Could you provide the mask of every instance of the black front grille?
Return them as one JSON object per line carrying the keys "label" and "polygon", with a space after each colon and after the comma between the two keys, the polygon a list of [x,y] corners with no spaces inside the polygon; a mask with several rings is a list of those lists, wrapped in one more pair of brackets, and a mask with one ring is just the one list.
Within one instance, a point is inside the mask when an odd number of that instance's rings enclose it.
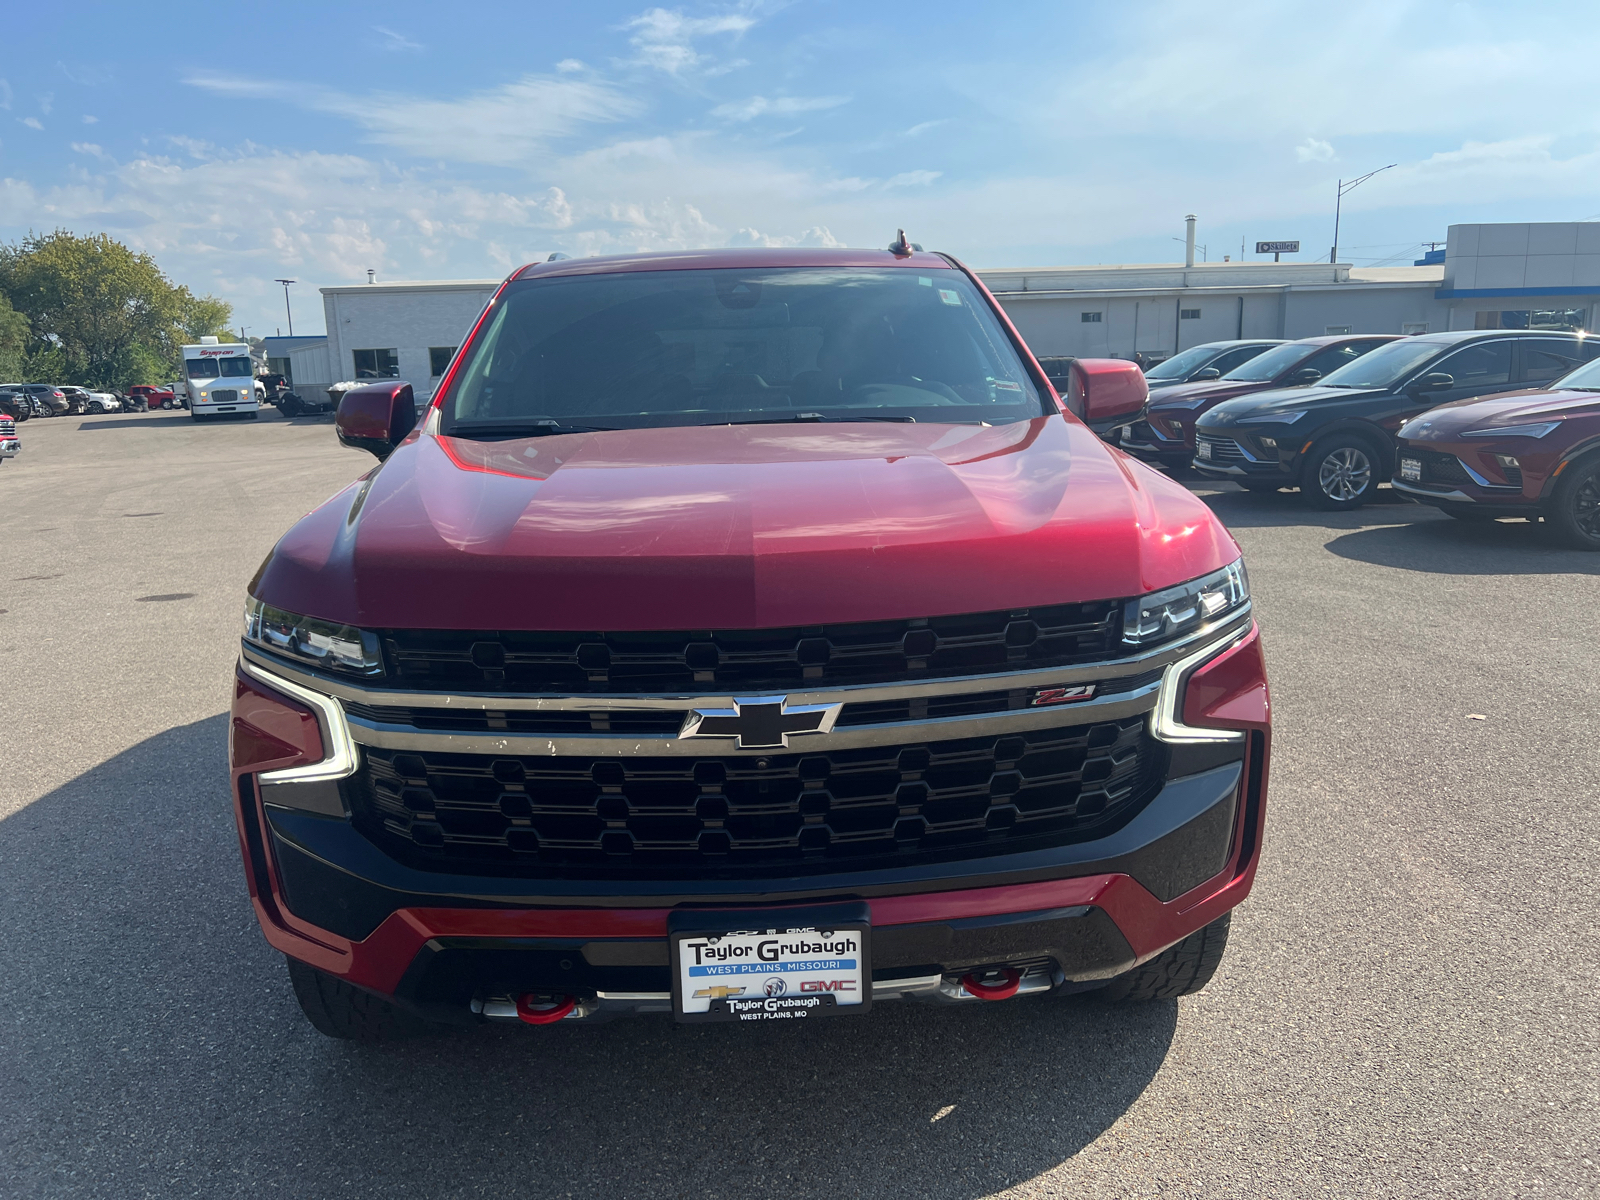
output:
{"label": "black front grille", "polygon": [[1422,469],[1422,477],[1421,482],[1438,484],[1461,485],[1472,482],[1466,470],[1456,456],[1446,453],[1434,451],[1416,451],[1408,449],[1404,452],[1403,457],[1415,457],[1421,459]]}
{"label": "black front grille", "polygon": [[1116,655],[1120,647],[1122,604],[1117,600],[912,620],[777,629],[664,632],[518,632],[386,631],[383,639],[389,684],[399,689],[512,691],[529,693],[762,691],[899,681],[940,676],[981,674],[1102,660]]}
{"label": "black front grille", "polygon": [[935,857],[960,857],[1096,838],[1129,819],[1159,788],[1167,768],[1165,748],[1149,737],[1142,717],[1006,735],[810,754],[786,752],[766,757],[650,758],[500,757],[363,748],[363,766],[348,790],[359,827],[386,851],[424,868],[472,872],[641,876],[655,873],[736,874],[773,870],[822,871]]}
{"label": "black front grille", "polygon": [[1202,455],[1200,461],[1217,461],[1240,462],[1246,461],[1245,453],[1236,441],[1207,435],[1197,435],[1197,447],[1202,444],[1209,446],[1210,450],[1209,458]]}

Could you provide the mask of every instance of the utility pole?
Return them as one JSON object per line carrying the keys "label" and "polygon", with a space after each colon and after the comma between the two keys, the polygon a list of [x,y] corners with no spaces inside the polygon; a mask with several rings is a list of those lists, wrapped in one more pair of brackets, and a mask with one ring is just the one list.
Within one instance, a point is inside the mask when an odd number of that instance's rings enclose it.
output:
{"label": "utility pole", "polygon": [[289,332],[289,336],[293,337],[292,316],[292,311],[290,307],[289,287],[298,281],[291,279],[278,279],[274,281],[284,286],[285,295],[286,310]]}
{"label": "utility pole", "polygon": [[1377,174],[1392,168],[1399,164],[1390,164],[1368,173],[1347,183],[1342,179],[1338,181],[1336,199],[1336,216],[1333,245],[1330,255],[1330,264],[1337,263],[1337,253],[1342,199],[1343,195],[1370,179]]}

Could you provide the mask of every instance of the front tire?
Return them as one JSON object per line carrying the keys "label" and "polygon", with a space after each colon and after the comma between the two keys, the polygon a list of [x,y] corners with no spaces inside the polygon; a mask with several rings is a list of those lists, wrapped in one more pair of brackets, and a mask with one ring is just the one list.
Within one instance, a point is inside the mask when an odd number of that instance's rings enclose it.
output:
{"label": "front tire", "polygon": [[1227,943],[1232,912],[1225,914],[1142,965],[1112,980],[1099,994],[1101,999],[1111,1003],[1139,1003],[1188,995],[1200,991],[1210,982],[1221,962]]}
{"label": "front tire", "polygon": [[434,1031],[435,1027],[407,1013],[381,998],[291,958],[286,960],[291,983],[303,1013],[317,1031],[331,1038],[368,1042],[385,1041],[418,1036]]}
{"label": "front tire", "polygon": [[1568,466],[1554,492],[1545,516],[1559,541],[1570,548],[1600,552],[1600,455],[1593,455]]}
{"label": "front tire", "polygon": [[1313,446],[1304,468],[1301,489],[1313,506],[1326,510],[1340,511],[1358,508],[1370,499],[1377,486],[1380,455],[1366,439],[1353,435],[1335,435]]}

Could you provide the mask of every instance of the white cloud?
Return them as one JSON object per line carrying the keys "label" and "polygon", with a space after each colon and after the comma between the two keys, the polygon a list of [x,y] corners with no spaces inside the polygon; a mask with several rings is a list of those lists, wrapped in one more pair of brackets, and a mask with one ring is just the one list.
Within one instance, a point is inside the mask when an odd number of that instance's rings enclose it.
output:
{"label": "white cloud", "polygon": [[920,187],[929,185],[939,178],[943,173],[939,171],[921,170],[899,173],[887,180],[884,184],[884,188],[910,187]]}
{"label": "white cloud", "polygon": [[731,12],[709,17],[688,17],[679,9],[652,8],[624,23],[623,29],[630,31],[629,41],[636,53],[635,62],[677,76],[713,65],[713,61],[695,47],[696,40],[718,35],[731,35],[736,39],[756,24],[752,5],[746,4]]}
{"label": "white cloud", "polygon": [[382,26],[374,25],[372,30],[380,36],[380,48],[388,52],[417,52],[423,49],[421,44],[397,32]]}
{"label": "white cloud", "polygon": [[52,92],[35,93],[34,98],[40,110],[44,115],[48,115],[52,112],[54,96]]}
{"label": "white cloud", "polygon": [[517,82],[452,100],[387,93],[357,95],[309,85],[215,76],[196,76],[187,82],[218,94],[283,100],[315,110],[348,117],[366,128],[374,140],[422,158],[509,166],[528,165],[544,153],[547,141],[571,135],[587,125],[620,120],[638,113],[642,106],[637,99],[604,82],[528,75]]}
{"label": "white cloud", "polygon": [[10,110],[12,105],[13,93],[11,86],[6,79],[0,77],[0,110]]}
{"label": "white cloud", "polygon": [[93,143],[81,142],[72,142],[69,147],[75,152],[102,159],[107,158],[101,146]]}
{"label": "white cloud", "polygon": [[942,118],[918,123],[906,130],[904,136],[911,137],[916,137],[934,128],[948,123],[951,118]]}
{"label": "white cloud", "polygon": [[1309,162],[1323,162],[1332,160],[1334,156],[1334,149],[1330,143],[1313,137],[1309,137],[1294,149],[1297,161],[1304,163]]}
{"label": "white cloud", "polygon": [[556,65],[556,71],[563,73],[569,73],[587,70],[587,65],[580,60],[571,58],[560,60]]}
{"label": "white cloud", "polygon": [[806,246],[811,247],[837,247],[845,245],[833,236],[829,229],[823,226],[813,226],[796,235],[768,235],[747,227],[739,229],[727,242],[727,246],[776,247]]}
{"label": "white cloud", "polygon": [[804,112],[825,110],[849,103],[849,97],[839,96],[799,97],[779,97],[771,99],[758,95],[742,101],[728,102],[718,106],[712,110],[712,115],[736,121],[748,121],[760,116],[788,116]]}
{"label": "white cloud", "polygon": [[92,125],[98,123],[99,118],[96,116],[84,114],[82,118],[82,122],[87,125]]}
{"label": "white cloud", "polygon": [[44,125],[35,117],[30,116],[23,118],[19,118],[19,123],[36,130],[42,130]]}

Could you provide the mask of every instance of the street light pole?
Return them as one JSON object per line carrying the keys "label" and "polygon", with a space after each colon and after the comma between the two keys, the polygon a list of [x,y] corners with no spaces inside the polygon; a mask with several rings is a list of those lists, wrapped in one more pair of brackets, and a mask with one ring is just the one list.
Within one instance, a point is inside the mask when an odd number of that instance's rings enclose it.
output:
{"label": "street light pole", "polygon": [[286,312],[289,331],[289,336],[293,337],[292,316],[292,310],[290,309],[289,286],[298,281],[291,279],[277,279],[276,282],[284,286],[286,307]]}
{"label": "street light pole", "polygon": [[1347,183],[1341,179],[1337,184],[1335,229],[1332,249],[1330,253],[1330,264],[1337,263],[1337,253],[1340,219],[1343,195],[1385,170],[1390,169],[1398,164],[1390,164],[1384,167],[1379,168]]}

